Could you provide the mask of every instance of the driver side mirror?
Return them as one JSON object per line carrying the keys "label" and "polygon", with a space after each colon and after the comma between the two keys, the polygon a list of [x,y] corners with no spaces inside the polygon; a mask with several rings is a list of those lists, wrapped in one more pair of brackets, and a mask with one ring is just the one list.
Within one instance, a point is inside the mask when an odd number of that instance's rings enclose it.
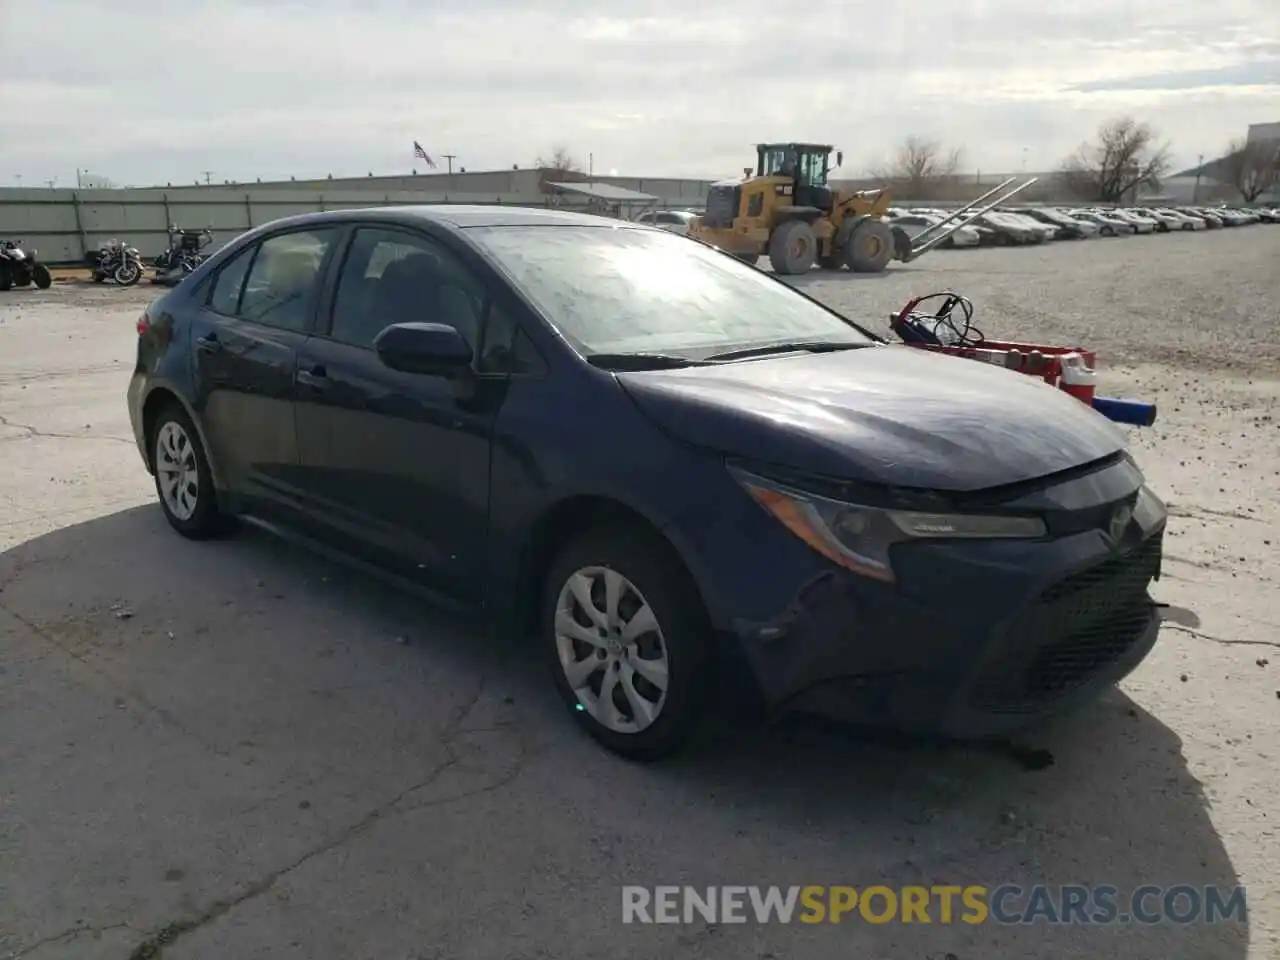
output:
{"label": "driver side mirror", "polygon": [[383,364],[392,369],[402,372],[452,378],[469,367],[473,358],[473,350],[455,327],[434,323],[401,323],[385,327],[374,340],[373,346]]}
{"label": "driver side mirror", "polygon": [[842,166],[843,162],[843,151],[837,151],[836,158],[836,166],[838,167]]}

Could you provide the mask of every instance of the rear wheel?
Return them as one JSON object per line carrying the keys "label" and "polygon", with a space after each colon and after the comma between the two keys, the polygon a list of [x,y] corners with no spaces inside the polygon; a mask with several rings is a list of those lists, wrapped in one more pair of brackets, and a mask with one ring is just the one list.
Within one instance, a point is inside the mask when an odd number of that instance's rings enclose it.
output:
{"label": "rear wheel", "polygon": [[807,272],[814,263],[816,253],[817,243],[812,227],[801,220],[791,220],[779,225],[774,231],[770,239],[768,252],[772,267],[777,274],[794,275]]}
{"label": "rear wheel", "polygon": [[702,716],[708,643],[702,606],[684,569],[665,542],[639,525],[625,523],[596,527],[568,544],[552,565],[545,586],[541,637],[558,691],[576,720],[593,738],[615,753],[637,760],[656,760],[674,753],[686,745]]}
{"label": "rear wheel", "polygon": [[136,284],[141,278],[141,266],[137,262],[131,261],[127,261],[119,265],[114,272],[113,278],[116,283],[123,286],[130,286]]}
{"label": "rear wheel", "polygon": [[4,262],[0,262],[0,292],[8,291],[13,286],[13,282],[11,270],[8,264]]}
{"label": "rear wheel", "polygon": [[232,525],[230,517],[222,512],[218,504],[208,460],[195,427],[185,410],[175,403],[170,403],[157,417],[151,432],[151,449],[156,491],[167,520],[178,533],[190,539],[206,539],[223,533]]}

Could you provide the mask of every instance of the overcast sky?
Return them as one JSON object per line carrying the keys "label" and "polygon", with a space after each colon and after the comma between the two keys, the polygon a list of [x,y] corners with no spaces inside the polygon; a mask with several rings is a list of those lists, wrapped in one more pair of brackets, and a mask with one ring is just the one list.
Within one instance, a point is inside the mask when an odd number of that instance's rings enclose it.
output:
{"label": "overcast sky", "polygon": [[717,177],[733,175],[754,158],[753,143],[767,139],[821,140],[844,149],[844,175],[859,176],[911,133],[965,148],[965,168],[993,172],[1052,169],[1107,117],[1127,113],[1153,124],[1171,142],[1180,168],[1214,153],[1253,122],[1280,120],[1280,0],[918,0],[895,4],[863,4],[845,0],[621,0],[509,2],[502,0],[359,0],[164,2],[128,0],[0,0],[0,185],[74,184],[77,167],[125,184],[189,182],[209,170],[214,181],[404,173],[414,166],[412,140],[473,170],[530,166],[538,155],[562,145],[600,173]]}

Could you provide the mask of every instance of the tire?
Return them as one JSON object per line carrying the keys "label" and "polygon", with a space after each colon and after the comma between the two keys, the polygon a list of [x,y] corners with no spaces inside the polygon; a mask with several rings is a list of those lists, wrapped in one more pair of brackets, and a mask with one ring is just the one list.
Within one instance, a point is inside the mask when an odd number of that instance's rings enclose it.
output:
{"label": "tire", "polygon": [[850,236],[844,253],[846,263],[851,271],[862,273],[878,273],[884,270],[894,254],[895,246],[893,231],[887,223],[877,219],[866,219],[857,225]]}
{"label": "tire", "polygon": [[36,264],[33,268],[33,279],[36,287],[43,290],[49,288],[52,283],[52,277],[47,267],[43,264]]}
{"label": "tire", "polygon": [[13,285],[13,281],[10,268],[7,263],[0,263],[0,292],[4,292],[10,290]]}
{"label": "tire", "polygon": [[768,245],[768,255],[775,273],[786,275],[796,275],[806,273],[813,265],[817,249],[817,241],[811,226],[800,220],[791,220],[783,223],[774,230]]}
{"label": "tire", "polygon": [[[188,539],[203,540],[223,534],[233,526],[232,518],[220,510],[210,467],[197,430],[185,410],[176,403],[171,403],[159,413],[150,431],[149,442],[157,496],[166,518],[175,531]],[[181,496],[183,491],[191,493],[190,479],[195,480],[194,495],[188,499]],[[177,476],[167,467],[177,467]],[[174,485],[172,490],[168,489],[170,477]]]}
{"label": "tire", "polygon": [[1104,237],[1115,237],[1116,233],[1114,229],[1108,226],[1104,226],[1100,231],[1100,235]]}
{"label": "tire", "polygon": [[[548,570],[541,610],[541,641],[556,687],[575,721],[600,744],[618,755],[641,762],[669,757],[688,745],[702,718],[706,699],[706,669],[710,635],[702,605],[678,558],[660,536],[632,523],[610,523],[586,532],[566,545]],[[605,578],[613,578],[620,591],[611,628],[616,629],[649,608],[654,628],[637,634],[635,646],[627,646],[623,632],[600,644],[601,632],[586,625],[607,620]],[[656,665],[665,657],[665,691],[631,665],[646,662],[646,673],[656,679],[662,676]],[[589,618],[572,583],[578,578],[596,612]],[[600,695],[611,677],[609,710]],[[569,674],[574,664],[584,668],[571,682]],[[635,704],[642,702],[651,713],[647,718]],[[570,637],[565,622],[577,636]]]}
{"label": "tire", "polygon": [[118,284],[122,286],[131,286],[137,284],[141,278],[142,272],[140,264],[132,261],[127,261],[120,264],[115,270],[113,274],[113,280]]}
{"label": "tire", "polygon": [[92,276],[92,282],[99,284],[105,282],[106,276],[99,270],[94,270]]}

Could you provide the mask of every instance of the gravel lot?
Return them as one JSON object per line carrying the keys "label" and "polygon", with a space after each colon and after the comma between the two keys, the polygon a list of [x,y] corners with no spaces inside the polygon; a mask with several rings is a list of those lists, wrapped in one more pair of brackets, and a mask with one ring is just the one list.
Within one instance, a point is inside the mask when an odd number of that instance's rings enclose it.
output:
{"label": "gravel lot", "polygon": [[[1162,642],[1122,689],[1073,718],[1026,740],[1053,764],[1029,764],[1026,752],[886,742],[792,720],[762,732],[736,730],[731,716],[699,751],[667,767],[631,767],[572,731],[524,645],[444,618],[415,598],[253,530],[212,545],[183,542],[166,528],[130,436],[122,398],[133,355],[133,320],[152,291],[69,285],[0,295],[0,905],[0,958],[379,958],[722,958],[726,960],[869,957],[980,960],[997,956],[1280,959],[1280,615],[1274,603],[1280,571],[1280,378],[1280,318],[1280,227],[1258,226],[1207,233],[1057,243],[1038,249],[944,251],[876,277],[812,274],[798,285],[880,329],[909,296],[949,287],[969,296],[988,335],[1079,342],[1100,350],[1104,392],[1157,400],[1160,423],[1131,444],[1173,512],[1161,599],[1169,604]],[[1018,927],[950,925],[622,926],[621,884],[1016,884],[1246,885],[1250,910],[1247,925]]]}

